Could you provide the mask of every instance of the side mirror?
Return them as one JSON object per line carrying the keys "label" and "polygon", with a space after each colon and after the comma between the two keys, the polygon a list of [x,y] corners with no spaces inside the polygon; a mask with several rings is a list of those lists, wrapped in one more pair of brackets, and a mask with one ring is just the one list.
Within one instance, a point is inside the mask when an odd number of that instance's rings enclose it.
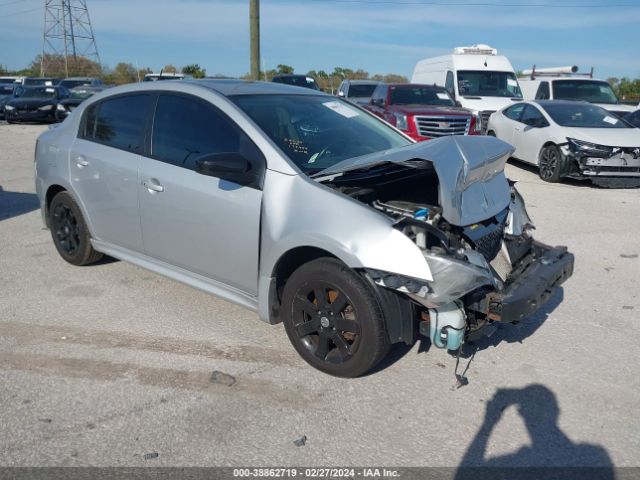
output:
{"label": "side mirror", "polygon": [[338,91],[337,95],[340,97],[345,97],[345,95],[344,91]]}
{"label": "side mirror", "polygon": [[371,103],[375,105],[382,106],[383,104],[383,99],[381,98],[371,99]]}
{"label": "side mirror", "polygon": [[230,152],[228,153],[222,153],[206,154],[197,159],[195,163],[195,171],[200,174],[215,177],[244,185],[251,186],[255,184],[256,176],[249,161],[242,155],[236,152]]}
{"label": "side mirror", "polygon": [[455,103],[456,106],[458,107],[462,107],[462,105],[460,101],[456,100]]}

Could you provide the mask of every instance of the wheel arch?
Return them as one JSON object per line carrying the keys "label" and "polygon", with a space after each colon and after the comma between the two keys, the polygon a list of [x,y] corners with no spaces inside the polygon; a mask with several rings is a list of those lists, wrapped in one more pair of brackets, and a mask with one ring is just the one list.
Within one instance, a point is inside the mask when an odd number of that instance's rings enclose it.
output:
{"label": "wheel arch", "polygon": [[[394,291],[379,287],[371,278],[362,271],[355,269],[370,286],[379,303],[383,313],[385,325],[389,339],[391,343],[403,342],[407,344],[413,344],[415,340],[414,318],[415,314],[412,302],[407,298]],[[287,280],[295,270],[306,263],[323,257],[336,259],[349,268],[345,261],[327,250],[321,248],[309,246],[294,247],[282,254],[275,264],[271,274],[268,295],[268,322],[274,324],[282,322],[282,318],[280,314],[282,297],[282,291]]]}
{"label": "wheel arch", "polygon": [[66,188],[61,185],[57,184],[52,184],[47,188],[45,196],[45,216],[47,227],[50,227],[49,212],[51,203],[54,197],[59,193],[64,191],[69,192]]}

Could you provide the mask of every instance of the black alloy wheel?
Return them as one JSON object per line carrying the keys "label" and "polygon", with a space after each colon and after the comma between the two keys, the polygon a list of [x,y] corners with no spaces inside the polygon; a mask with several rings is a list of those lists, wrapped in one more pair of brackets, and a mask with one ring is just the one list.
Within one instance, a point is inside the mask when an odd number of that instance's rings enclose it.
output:
{"label": "black alloy wheel", "polygon": [[360,341],[361,330],[352,303],[348,297],[335,286],[325,282],[317,282],[312,284],[306,284],[298,290],[294,299],[293,310],[294,317],[299,322],[295,324],[296,333],[310,353],[316,356],[319,360],[335,364],[345,362],[357,351]]}
{"label": "black alloy wheel", "polygon": [[285,328],[293,345],[306,362],[324,372],[341,377],[354,377],[366,373],[386,355],[389,345],[382,313],[372,289],[358,274],[334,259],[324,258],[305,264],[293,273],[285,285],[283,296],[283,307]]}
{"label": "black alloy wheel", "polygon": [[88,229],[79,207],[71,195],[65,190],[55,195],[49,207],[49,225],[54,244],[58,252],[64,260],[74,265],[81,266],[93,263],[100,259],[103,255],[93,249]]}
{"label": "black alloy wheel", "polygon": [[547,145],[541,150],[539,158],[539,175],[542,180],[553,183],[559,182],[561,174],[562,156],[556,145]]}

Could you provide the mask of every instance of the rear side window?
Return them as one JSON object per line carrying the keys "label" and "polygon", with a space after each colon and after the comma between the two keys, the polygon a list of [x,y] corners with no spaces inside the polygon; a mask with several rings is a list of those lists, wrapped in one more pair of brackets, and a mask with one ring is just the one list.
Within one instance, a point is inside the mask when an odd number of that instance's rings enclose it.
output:
{"label": "rear side window", "polygon": [[195,161],[204,154],[227,153],[242,153],[246,158],[255,159],[262,156],[251,141],[229,118],[210,104],[194,98],[182,95],[163,94],[159,97],[156,109],[152,138],[152,157],[165,162],[190,169],[195,169]]}
{"label": "rear side window", "polygon": [[504,111],[504,115],[509,118],[513,120],[519,121],[521,113],[526,105],[527,104],[521,103],[520,103],[510,107]]}
{"label": "rear side window", "polygon": [[136,94],[123,96],[105,100],[88,108],[85,117],[83,136],[85,139],[95,141],[112,147],[137,153],[141,153],[144,145],[144,131],[151,101],[150,94]]}

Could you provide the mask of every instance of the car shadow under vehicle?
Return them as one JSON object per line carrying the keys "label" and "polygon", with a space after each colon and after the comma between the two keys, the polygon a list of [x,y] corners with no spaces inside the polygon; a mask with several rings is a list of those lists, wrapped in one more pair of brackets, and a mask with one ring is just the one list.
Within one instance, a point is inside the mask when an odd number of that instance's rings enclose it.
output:
{"label": "car shadow under vehicle", "polygon": [[39,207],[39,201],[36,195],[32,193],[28,193],[7,191],[0,185],[0,221],[8,219],[28,213],[38,209]]}
{"label": "car shadow under vehicle", "polygon": [[[598,186],[593,184],[589,179],[579,179],[566,177],[562,177],[559,183],[578,187],[587,188],[598,188]],[[508,163],[514,166],[535,174],[538,179],[538,167],[529,163],[513,158],[508,159]],[[540,179],[541,183],[544,181]]]}
{"label": "car shadow under vehicle", "polygon": [[[521,343],[536,332],[562,302],[564,295],[563,287],[556,290],[545,304],[531,316],[527,317],[517,324],[502,324],[494,321],[494,330],[490,336],[484,335],[477,339],[463,344],[459,358],[471,361],[476,353],[491,347],[497,347],[501,342],[512,343]],[[403,358],[415,346],[402,343],[391,345],[390,353],[375,367],[364,376],[375,374],[391,366]],[[419,335],[416,341],[418,343],[417,354],[427,353],[431,350],[432,344],[429,338]],[[448,351],[450,355],[454,357],[458,355],[458,351]]]}

